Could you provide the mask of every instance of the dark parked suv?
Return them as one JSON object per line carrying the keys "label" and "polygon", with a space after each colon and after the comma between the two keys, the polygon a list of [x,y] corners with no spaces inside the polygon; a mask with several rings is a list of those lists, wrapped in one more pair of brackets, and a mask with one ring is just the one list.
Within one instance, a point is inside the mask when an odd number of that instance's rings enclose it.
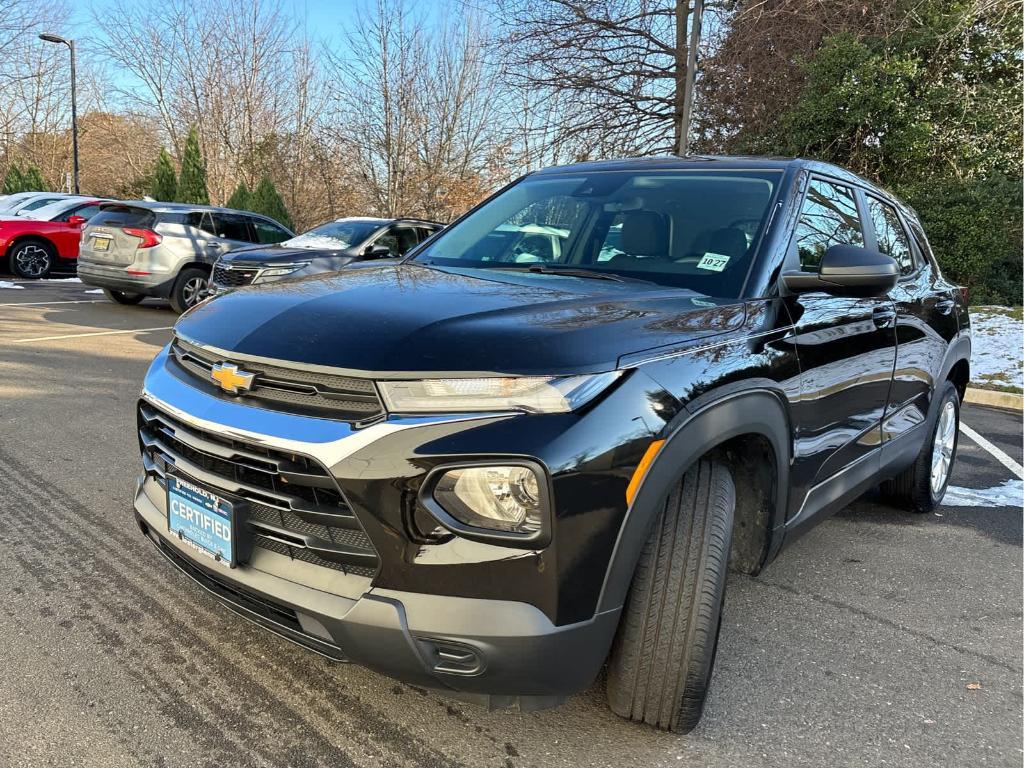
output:
{"label": "dark parked suv", "polygon": [[610,707],[624,717],[683,732],[696,725],[713,667],[728,567],[755,574],[811,524],[876,485],[911,511],[932,510],[943,498],[957,447],[958,413],[969,375],[970,335],[962,293],[941,276],[915,213],[886,192],[837,167],[801,160],[661,158],[576,165],[529,174],[468,213],[400,264],[345,271],[328,277],[240,289],[185,313],[147,375],[137,414],[143,465],[134,507],[140,528],[169,560],[240,614],[321,654],[362,664],[398,679],[497,706],[544,707],[588,687],[607,662]]}
{"label": "dark parked suv", "polygon": [[337,271],[354,262],[400,257],[444,227],[440,223],[415,219],[386,219],[362,217],[347,217],[328,222],[278,244],[249,246],[236,249],[222,256],[215,265],[209,290],[216,294],[232,288]]}

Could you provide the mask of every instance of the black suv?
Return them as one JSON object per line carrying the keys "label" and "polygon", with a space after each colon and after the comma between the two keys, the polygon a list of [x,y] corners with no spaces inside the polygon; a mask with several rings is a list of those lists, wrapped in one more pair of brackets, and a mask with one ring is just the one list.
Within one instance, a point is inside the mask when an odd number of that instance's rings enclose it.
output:
{"label": "black suv", "polygon": [[957,446],[958,412],[969,375],[970,334],[962,292],[942,278],[915,213],[884,191],[837,167],[801,160],[660,158],[575,165],[529,174],[474,209],[400,263],[236,291],[187,312],[149,370],[137,412],[143,465],[134,507],[139,526],[169,560],[243,616],[332,658],[354,661],[407,682],[497,706],[544,707],[588,687],[607,662],[610,707],[624,717],[683,732],[700,718],[714,659],[728,567],[754,574],[811,524],[878,484],[909,510],[932,510],[943,498]]}
{"label": "black suv", "polygon": [[348,217],[332,221],[277,244],[238,248],[222,256],[214,267],[210,290],[214,295],[235,287],[338,271],[352,263],[375,259],[400,257],[444,227],[441,223],[416,219],[387,219],[360,217]]}

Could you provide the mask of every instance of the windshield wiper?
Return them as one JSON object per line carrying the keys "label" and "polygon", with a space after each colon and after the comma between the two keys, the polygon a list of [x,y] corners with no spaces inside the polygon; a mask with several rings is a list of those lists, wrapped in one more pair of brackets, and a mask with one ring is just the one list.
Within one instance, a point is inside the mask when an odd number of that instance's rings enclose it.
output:
{"label": "windshield wiper", "polygon": [[621,282],[629,281],[648,282],[643,280],[638,280],[634,278],[628,278],[612,273],[576,267],[567,267],[563,268],[539,264],[531,264],[531,265],[501,266],[488,267],[505,271],[512,271],[529,272],[539,274],[559,275],[591,279],[600,279]]}

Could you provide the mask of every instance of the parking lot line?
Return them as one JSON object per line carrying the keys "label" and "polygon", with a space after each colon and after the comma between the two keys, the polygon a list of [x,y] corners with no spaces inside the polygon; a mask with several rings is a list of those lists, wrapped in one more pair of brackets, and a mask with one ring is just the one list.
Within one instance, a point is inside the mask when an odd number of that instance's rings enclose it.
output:
{"label": "parking lot line", "polygon": [[161,327],[119,330],[96,332],[91,332],[52,336],[27,338],[11,340],[9,343],[16,344],[60,340],[76,338],[103,336],[133,333],[141,333],[167,330],[171,330],[173,326]]}
{"label": "parking lot line", "polygon": [[998,461],[1012,472],[1019,479],[1024,480],[1024,468],[1004,452],[966,424],[961,422],[960,426],[961,432],[978,445],[989,453]]}
{"label": "parking lot line", "polygon": [[44,305],[71,304],[100,303],[105,303],[101,300],[68,300],[64,301],[25,302],[0,303],[0,307],[28,307]]}

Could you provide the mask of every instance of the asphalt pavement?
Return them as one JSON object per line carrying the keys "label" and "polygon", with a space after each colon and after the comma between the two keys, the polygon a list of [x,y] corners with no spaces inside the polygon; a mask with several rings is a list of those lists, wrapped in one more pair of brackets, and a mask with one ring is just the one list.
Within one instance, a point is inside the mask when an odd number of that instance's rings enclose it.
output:
{"label": "asphalt pavement", "polygon": [[[717,666],[703,724],[683,737],[624,722],[606,710],[603,680],[558,709],[535,713],[489,712],[384,678],[357,666],[333,664],[241,620],[169,567],[138,532],[130,508],[138,460],[134,406],[147,364],[169,337],[175,316],[157,301],[134,307],[115,306],[76,282],[52,281],[0,289],[0,766],[408,766],[524,768],[528,766],[1021,766],[1022,754],[1022,511],[1020,506],[943,507],[934,515],[910,515],[868,496],[811,531],[756,578],[734,577],[728,587]],[[952,483],[968,490],[1007,487],[1020,504],[1013,469],[963,437]],[[962,419],[1018,465],[1022,463],[1021,415],[966,405]]]}

